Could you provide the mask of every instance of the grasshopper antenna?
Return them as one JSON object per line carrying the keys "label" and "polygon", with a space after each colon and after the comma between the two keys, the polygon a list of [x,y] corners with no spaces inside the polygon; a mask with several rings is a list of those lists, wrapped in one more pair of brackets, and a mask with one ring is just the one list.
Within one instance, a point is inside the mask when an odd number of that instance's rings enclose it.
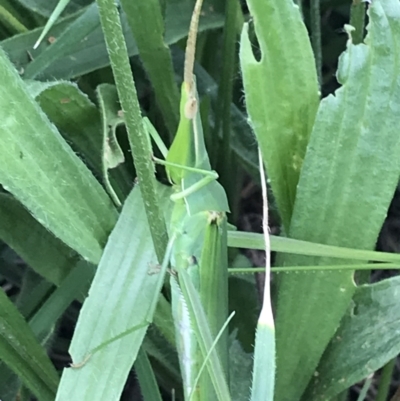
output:
{"label": "grasshopper antenna", "polygon": [[197,37],[199,21],[203,0],[197,0],[195,6],[192,16],[188,37],[186,48],[185,64],[184,69],[184,81],[187,87],[188,93],[192,93],[194,80],[193,75],[195,57],[196,45],[196,37]]}

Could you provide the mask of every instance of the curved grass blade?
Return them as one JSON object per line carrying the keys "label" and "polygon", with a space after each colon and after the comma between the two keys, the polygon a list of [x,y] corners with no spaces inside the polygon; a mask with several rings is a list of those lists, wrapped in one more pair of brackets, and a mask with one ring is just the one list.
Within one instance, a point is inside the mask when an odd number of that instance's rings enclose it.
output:
{"label": "curved grass blade", "polygon": [[28,92],[22,80],[7,58],[4,52],[0,48],[0,77],[1,75],[0,118],[2,124],[0,128],[0,135],[2,142],[0,149],[0,183],[20,201],[41,224],[89,261],[97,263],[108,235],[116,221],[117,213],[105,191],[83,163],[66,143]]}
{"label": "curved grass blade", "polygon": [[[52,14],[57,4],[58,0],[18,0],[18,3],[23,4],[24,8],[34,13],[39,14],[44,17],[49,18]],[[69,2],[66,13],[73,13],[85,6],[91,3],[92,0],[69,0]]]}
{"label": "curved grass blade", "polygon": [[0,292],[0,359],[19,376],[27,388],[39,399],[45,401],[50,401],[54,400],[59,378],[57,372],[46,354],[45,350],[39,343],[25,320],[17,309],[8,298],[2,289]]}

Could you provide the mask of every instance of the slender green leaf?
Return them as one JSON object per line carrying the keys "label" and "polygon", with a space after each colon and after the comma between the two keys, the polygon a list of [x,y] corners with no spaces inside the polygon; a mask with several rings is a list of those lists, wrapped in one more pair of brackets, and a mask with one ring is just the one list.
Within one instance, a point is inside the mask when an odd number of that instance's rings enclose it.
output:
{"label": "slender green leaf", "polygon": [[61,14],[65,9],[70,1],[71,0],[59,0],[57,4],[46,24],[40,36],[35,44],[33,48],[36,49],[39,45],[45,36],[59,18]]}
{"label": "slender green leaf", "polygon": [[327,349],[317,369],[313,379],[303,399],[319,401],[330,399],[341,392],[379,369],[389,361],[400,353],[400,343],[398,339],[400,331],[400,309],[398,305],[400,290],[400,277],[394,277],[372,285],[365,285],[358,288],[354,296],[350,311],[343,320]]}
{"label": "slender green leaf", "polygon": [[149,360],[143,348],[140,348],[135,364],[135,371],[137,375],[144,401],[162,401],[162,398],[158,388],[157,382],[152,368]]}
{"label": "slender green leaf", "polygon": [[[90,282],[94,275],[94,271],[93,266],[88,266],[87,262],[81,261],[77,265],[68,275],[58,288],[43,302],[41,298],[42,304],[37,312],[29,319],[28,323],[33,333],[40,343],[44,343],[52,332],[57,321],[73,300],[78,299],[82,300],[87,293]],[[17,376],[2,362],[0,365],[0,392],[3,401],[9,398],[5,395],[8,391],[14,395],[12,398],[14,401],[17,390],[12,391],[14,382],[18,383]],[[38,308],[39,304],[32,297],[32,291],[24,298],[24,303],[31,307]]]}
{"label": "slender green leaf", "polygon": [[140,56],[142,60],[155,92],[156,98],[164,119],[166,125],[172,137],[178,127],[180,94],[175,81],[174,73],[170,51],[164,40],[164,24],[161,7],[159,0],[136,1],[126,0],[122,0],[121,4],[127,16],[127,19],[137,44]]}
{"label": "slender green leaf", "polygon": [[[315,256],[346,259],[350,259],[370,261],[390,262],[395,264],[400,262],[400,255],[384,252],[369,251],[358,249],[354,249],[338,246],[326,245],[319,243],[305,241],[270,235],[271,246],[271,250],[287,254],[291,254]],[[263,234],[235,231],[228,231],[228,246],[232,247],[248,249],[256,249],[260,250],[265,249]]]}
{"label": "slender green leaf", "polygon": [[[31,11],[39,14],[46,17],[50,16],[55,8],[59,0],[17,0],[18,2]],[[90,4],[93,0],[69,0],[69,3],[65,12],[70,13],[75,12],[84,6]]]}
{"label": "slender green leaf", "polygon": [[244,28],[241,39],[240,57],[245,91],[246,105],[266,166],[268,175],[285,229],[289,229],[296,193],[296,189],[306,148],[317,110],[319,98],[318,91],[318,84],[314,60],[307,32],[298,8],[291,0],[246,0],[254,22],[256,35],[261,49],[261,60],[257,61],[253,54],[252,45],[248,36],[248,24]]}
{"label": "slender green leaf", "polygon": [[5,194],[0,194],[0,238],[18,253],[37,273],[51,282],[57,285],[65,278],[78,259],[78,255],[70,248],[54,236],[43,226],[35,220],[32,216],[16,199],[9,195]]}
{"label": "slender green leaf", "polygon": [[58,382],[58,375],[55,369],[42,346],[37,341],[32,331],[22,316],[13,304],[7,297],[3,290],[0,290],[0,359],[4,362],[21,378],[23,382],[38,399],[45,401],[53,401],[56,393]]}
{"label": "slender green leaf", "polygon": [[[110,65],[102,32],[98,20],[97,7],[93,4],[85,10],[65,19],[61,20],[50,30],[49,35],[57,40],[52,45],[45,40],[37,50],[27,53],[27,49],[31,49],[40,34],[42,27],[3,41],[0,44],[9,56],[11,60],[22,73],[30,63],[34,63],[28,70],[30,79],[38,73],[41,79],[66,79],[76,77],[104,67]],[[169,2],[166,10],[165,33],[164,39],[166,44],[170,45],[186,37],[192,10],[192,4],[184,0]],[[129,56],[138,55],[138,50],[127,22],[126,15],[122,12],[121,20]],[[223,25],[223,14],[213,13],[200,23],[200,31],[219,28]],[[32,62],[30,55],[34,58]]]}
{"label": "slender green leaf", "polygon": [[36,337],[41,341],[47,336],[49,331],[69,306],[74,300],[79,300],[83,301],[87,295],[90,284],[94,276],[95,270],[95,266],[91,265],[84,261],[80,261],[62,282],[58,288],[53,292],[29,321],[29,324]]}
{"label": "slender green leaf", "polygon": [[117,213],[104,190],[91,173],[66,143],[28,92],[22,80],[7,58],[4,52],[0,49],[0,74],[1,78],[0,119],[2,123],[0,130],[2,145],[0,149],[0,183],[22,203],[41,224],[88,260],[96,263],[100,258],[105,241],[116,220]]}
{"label": "slender green leaf", "polygon": [[[295,207],[289,233],[291,237],[333,245],[370,250],[374,248],[400,175],[400,139],[397,128],[400,111],[399,47],[400,27],[400,3],[396,0],[374,0],[369,7],[369,24],[366,44],[353,45],[349,40],[346,51],[341,57],[337,76],[342,87],[321,102],[304,163],[298,187]],[[352,274],[348,272],[325,273],[321,272],[310,276],[281,275],[277,305],[277,376],[276,397],[278,401],[299,399],[312,377],[324,350],[332,337],[348,307],[355,289]],[[342,264],[341,259],[310,258],[285,255],[278,263],[284,265],[309,265]]]}
{"label": "slender green leaf", "polygon": [[16,33],[20,33],[28,31],[27,30],[27,29],[13,14],[0,4],[0,22],[10,29],[12,31]]}

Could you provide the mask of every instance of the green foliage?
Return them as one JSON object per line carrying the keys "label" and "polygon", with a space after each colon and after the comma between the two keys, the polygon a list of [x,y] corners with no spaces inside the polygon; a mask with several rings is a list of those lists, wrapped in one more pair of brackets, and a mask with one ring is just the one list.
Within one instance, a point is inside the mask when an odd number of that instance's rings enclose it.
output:
{"label": "green foliage", "polygon": [[[370,285],[370,269],[399,269],[400,255],[375,251],[377,239],[398,183],[400,145],[397,130],[400,107],[399,64],[400,6],[397,0],[374,0],[369,4],[347,0],[294,1],[290,0],[204,0],[194,69],[200,114],[184,122],[184,138],[175,141],[167,161],[194,167],[196,171],[174,167],[155,166],[151,157],[161,155],[153,143],[171,145],[179,123],[179,88],[183,80],[184,47],[195,0],[101,1],[77,0],[64,1],[61,16],[53,14],[59,0],[0,0],[0,286],[0,400],[119,400],[133,366],[145,401],[159,400],[174,393],[177,401],[189,399],[185,376],[194,375],[193,400],[267,399],[274,386],[264,378],[275,378],[275,401],[312,401],[344,399],[349,388],[387,365],[379,392],[387,395],[393,359],[399,354],[398,276]],[[261,308],[262,280],[249,274],[228,277],[226,255],[237,273],[249,272],[253,263],[236,249],[265,250],[263,235],[243,232],[226,223],[224,213],[213,213],[257,205],[256,195],[246,200],[251,189],[259,183],[257,144],[261,149],[268,178],[271,222],[282,234],[270,236],[271,250],[276,253],[271,286],[276,332],[276,367],[272,342],[254,355],[270,326],[257,321]],[[206,169],[212,181],[181,199],[164,183],[171,170],[180,192],[203,180]],[[190,360],[182,362],[178,332],[187,333],[195,347]],[[243,175],[255,181],[241,192]],[[32,48],[42,33],[45,37],[36,50]],[[221,183],[216,182],[213,168],[221,175]],[[228,213],[230,224],[241,225]],[[188,101],[185,93],[182,104],[183,113]],[[253,368],[261,380],[252,379]],[[363,391],[372,383],[366,380]]]}

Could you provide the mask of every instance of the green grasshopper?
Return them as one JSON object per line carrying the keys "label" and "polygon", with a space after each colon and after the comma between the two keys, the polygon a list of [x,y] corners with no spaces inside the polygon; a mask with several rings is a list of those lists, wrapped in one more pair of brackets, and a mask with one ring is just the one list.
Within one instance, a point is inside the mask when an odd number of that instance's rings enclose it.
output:
{"label": "green grasshopper", "polygon": [[[176,136],[166,156],[166,160],[154,159],[158,163],[165,165],[168,178],[177,191],[170,197],[174,202],[169,228],[171,248],[171,264],[178,273],[177,278],[171,276],[171,300],[176,333],[176,339],[184,388],[185,400],[209,400],[215,398],[212,385],[207,375],[203,375],[198,388],[196,385],[202,364],[202,356],[197,339],[191,327],[192,323],[187,304],[179,284],[182,271],[187,272],[192,284],[199,294],[213,336],[215,337],[225,323],[228,313],[226,217],[229,207],[224,188],[216,181],[219,175],[211,167],[205,146],[199,110],[199,101],[193,72],[195,53],[195,45],[202,0],[197,0],[191,22],[186,50],[184,79],[181,91],[180,120]],[[216,348],[225,373],[228,369],[227,335],[226,331],[221,337]]]}

